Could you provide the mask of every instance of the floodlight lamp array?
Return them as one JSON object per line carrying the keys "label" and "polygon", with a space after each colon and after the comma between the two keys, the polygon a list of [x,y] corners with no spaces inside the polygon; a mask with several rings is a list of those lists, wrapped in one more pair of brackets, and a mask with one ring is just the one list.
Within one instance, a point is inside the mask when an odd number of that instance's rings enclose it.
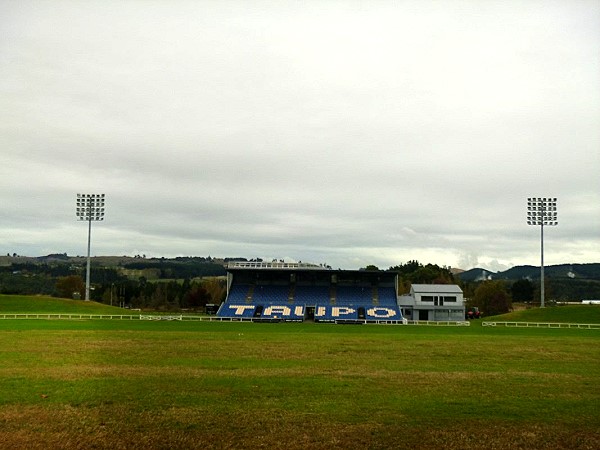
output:
{"label": "floodlight lamp array", "polygon": [[557,205],[557,198],[541,198],[535,197],[533,198],[528,198],[527,219],[528,225],[538,225],[555,226],[558,224]]}
{"label": "floodlight lamp array", "polygon": [[104,216],[105,194],[77,194],[77,201],[76,214],[79,220],[84,221],[100,221],[104,220]]}

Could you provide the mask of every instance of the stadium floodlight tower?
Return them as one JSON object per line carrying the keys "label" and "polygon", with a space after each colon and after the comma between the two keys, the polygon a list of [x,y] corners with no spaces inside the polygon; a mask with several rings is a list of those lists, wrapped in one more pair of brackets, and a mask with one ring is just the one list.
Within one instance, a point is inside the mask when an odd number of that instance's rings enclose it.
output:
{"label": "stadium floodlight tower", "polygon": [[85,300],[90,301],[90,258],[91,236],[91,225],[92,221],[100,221],[104,220],[104,216],[105,194],[77,194],[77,201],[76,214],[79,220],[88,222],[87,262],[86,271],[86,285]]}
{"label": "stadium floodlight tower", "polygon": [[557,198],[541,198],[535,197],[533,198],[528,198],[527,223],[529,225],[539,225],[541,232],[541,264],[540,273],[541,277],[540,292],[540,307],[545,308],[544,275],[544,226],[555,226],[558,224],[557,207]]}

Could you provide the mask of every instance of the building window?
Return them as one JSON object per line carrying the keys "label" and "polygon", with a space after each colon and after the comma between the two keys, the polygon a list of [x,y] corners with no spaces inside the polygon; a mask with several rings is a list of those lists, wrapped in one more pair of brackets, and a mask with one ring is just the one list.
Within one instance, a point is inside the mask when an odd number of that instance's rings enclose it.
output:
{"label": "building window", "polygon": [[422,296],[421,299],[421,301],[426,302],[432,302],[434,301],[434,297],[432,296]]}
{"label": "building window", "polygon": [[443,299],[444,302],[455,302],[457,301],[455,296],[444,296]]}

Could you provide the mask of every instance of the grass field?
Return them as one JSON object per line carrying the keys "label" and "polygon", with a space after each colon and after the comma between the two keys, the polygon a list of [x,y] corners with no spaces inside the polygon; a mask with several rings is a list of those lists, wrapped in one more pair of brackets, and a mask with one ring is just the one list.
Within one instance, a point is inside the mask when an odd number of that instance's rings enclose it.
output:
{"label": "grass field", "polygon": [[0,295],[0,314],[106,314],[139,314],[128,310],[91,301],[87,301],[63,299],[44,296]]}
{"label": "grass field", "polygon": [[[335,325],[190,322],[0,320],[0,449],[82,448],[144,449],[151,448],[232,448],[343,449],[430,448],[471,449],[600,448],[600,332],[596,330],[489,328],[475,322],[471,327],[347,326]],[[600,309],[590,309],[585,317],[594,319]],[[580,314],[564,308],[563,314]],[[5,299],[0,296],[0,313]]]}
{"label": "grass field", "polygon": [[565,306],[560,306],[543,308],[534,308],[512,312],[495,318],[484,318],[484,320],[491,320],[496,319],[504,321],[552,322],[553,323],[573,323],[600,324],[600,305],[569,305]]}

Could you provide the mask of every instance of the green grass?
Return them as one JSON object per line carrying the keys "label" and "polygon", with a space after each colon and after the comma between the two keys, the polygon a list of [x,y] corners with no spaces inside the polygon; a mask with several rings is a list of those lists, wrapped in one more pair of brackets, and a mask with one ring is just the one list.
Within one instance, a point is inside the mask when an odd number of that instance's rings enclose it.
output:
{"label": "green grass", "polygon": [[307,324],[271,324],[192,322],[0,320],[0,448],[219,448],[353,449],[420,448],[583,448],[600,448],[600,332],[596,330],[483,327],[350,326]]}
{"label": "green grass", "polygon": [[557,306],[542,308],[534,308],[516,311],[503,315],[492,317],[484,317],[483,320],[506,321],[540,322],[553,323],[573,323],[600,324],[600,305],[566,305],[564,306]]}
{"label": "green grass", "polygon": [[63,299],[45,296],[2,295],[0,295],[0,314],[110,314],[114,315],[129,314],[133,313],[129,310],[120,308],[91,301],[75,300]]}

